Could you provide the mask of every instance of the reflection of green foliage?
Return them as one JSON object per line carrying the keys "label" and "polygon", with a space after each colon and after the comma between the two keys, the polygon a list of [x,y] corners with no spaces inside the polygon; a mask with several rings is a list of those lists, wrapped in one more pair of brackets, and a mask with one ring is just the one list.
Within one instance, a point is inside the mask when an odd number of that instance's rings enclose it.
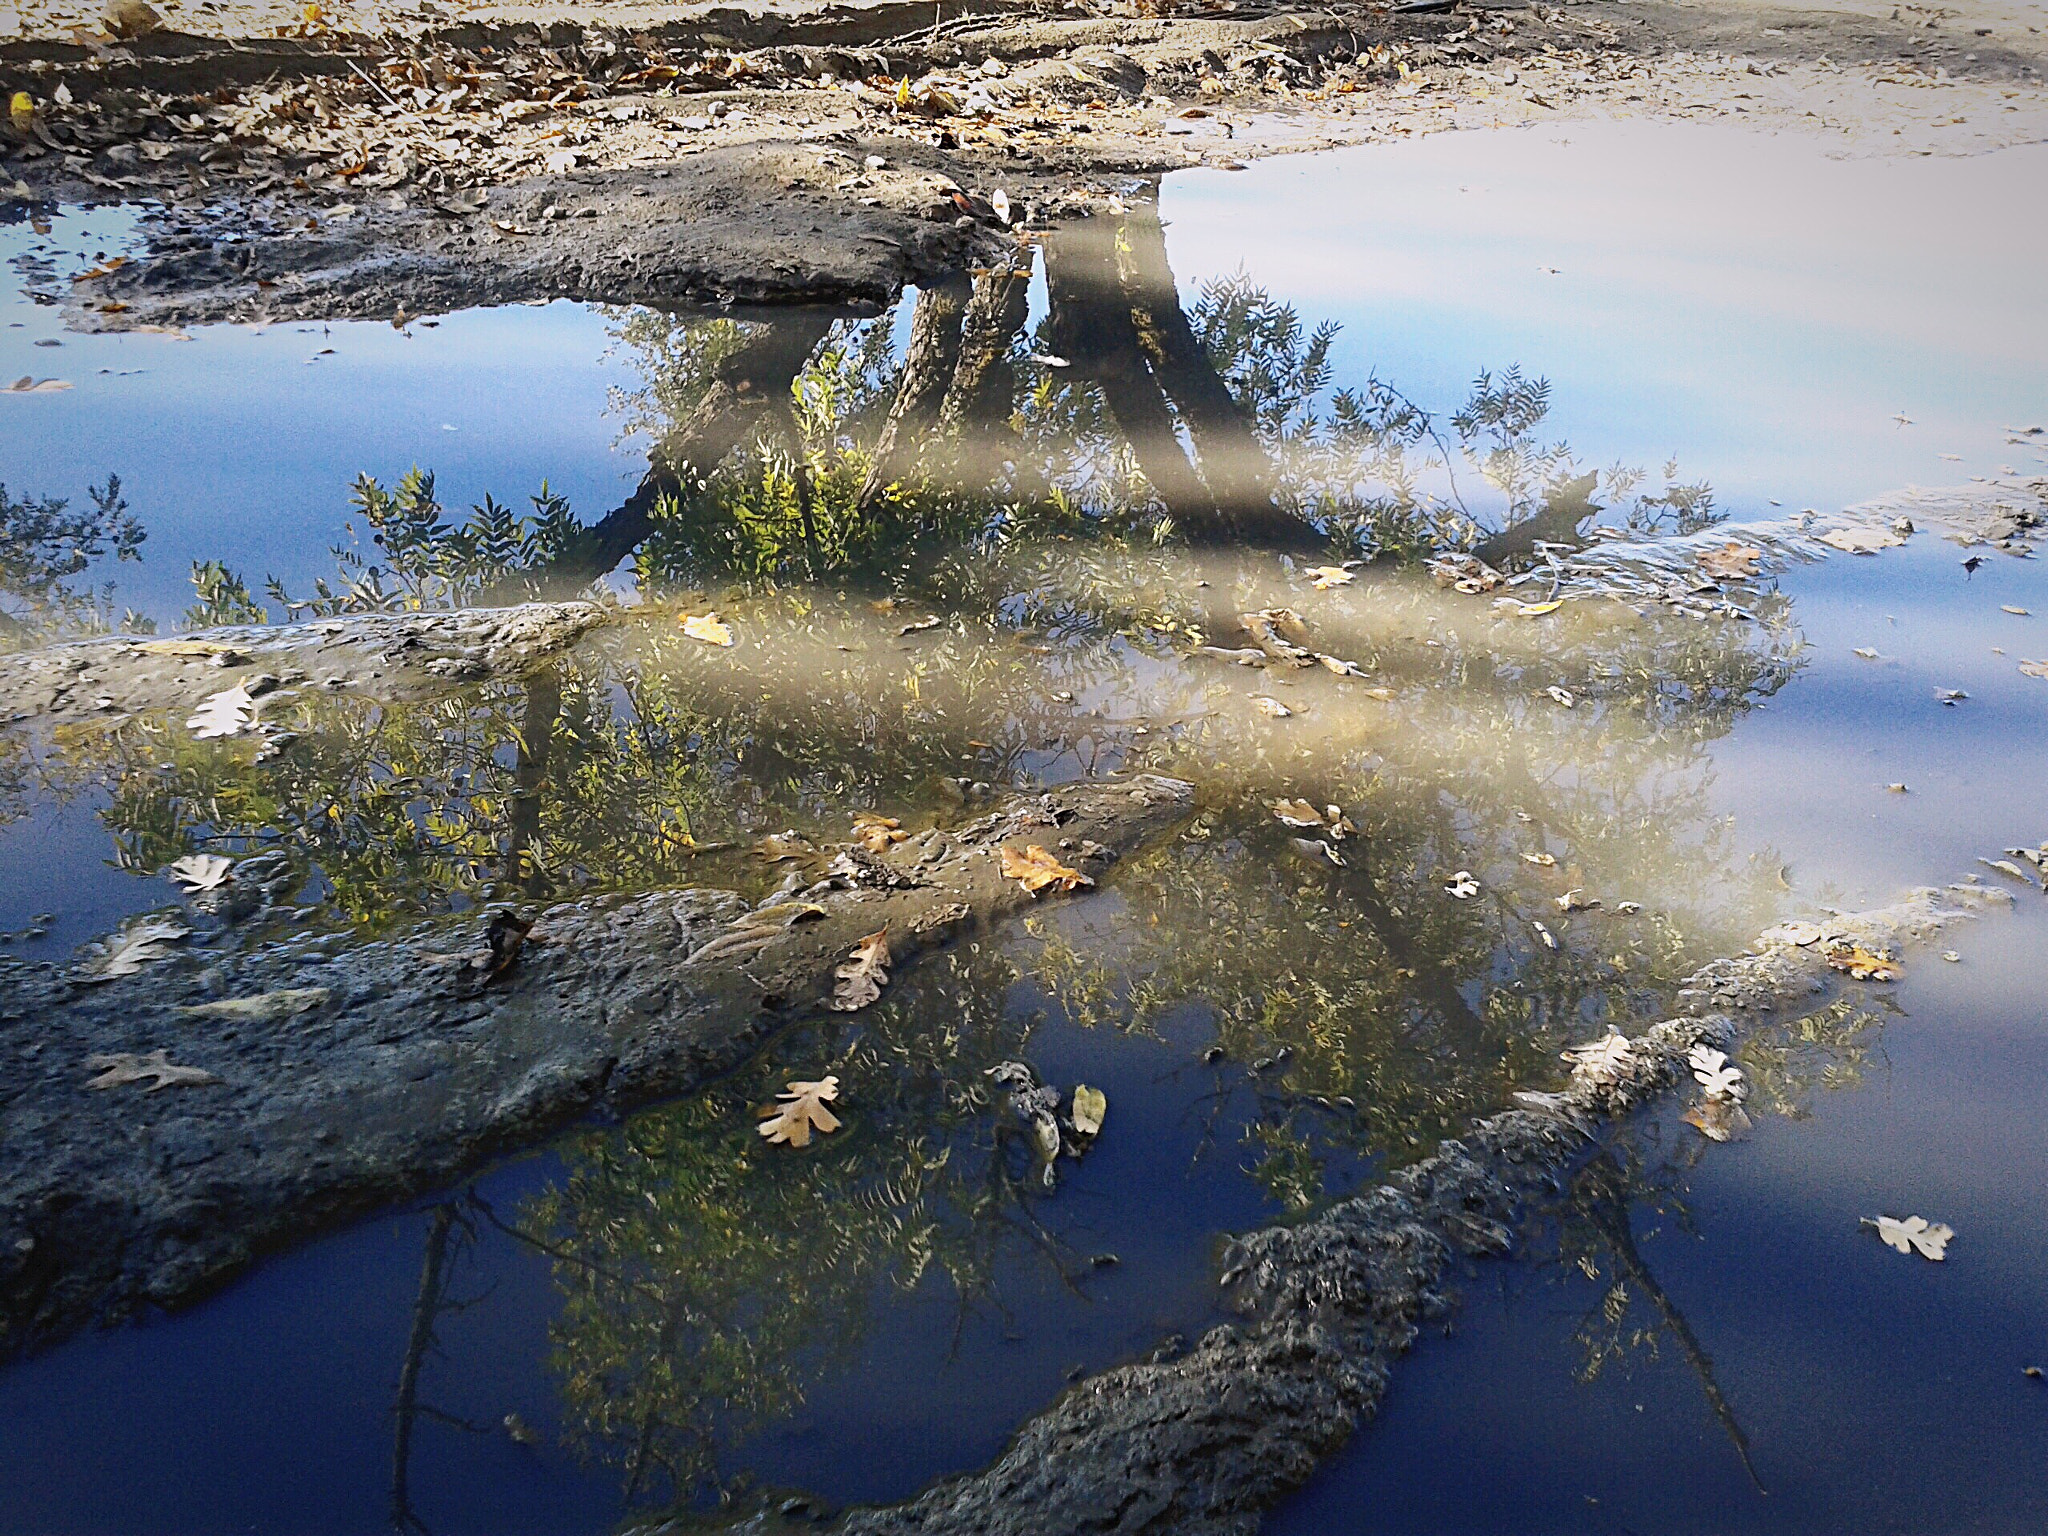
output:
{"label": "reflection of green foliage", "polygon": [[195,602],[184,614],[185,628],[202,629],[235,625],[268,623],[268,612],[256,603],[245,582],[219,561],[193,562],[191,579],[195,592]]}
{"label": "reflection of green foliage", "polygon": [[843,1083],[844,1128],[801,1151],[769,1146],[755,1132],[753,1106],[769,1100],[787,1073],[764,1060],[689,1102],[641,1116],[618,1134],[590,1134],[566,1149],[567,1176],[522,1211],[517,1229],[557,1258],[554,1274],[568,1296],[552,1331],[572,1437],[588,1456],[618,1465],[630,1497],[685,1500],[718,1477],[718,1450],[803,1404],[808,1385],[858,1348],[878,1286],[909,1290],[940,1276],[965,1308],[1001,1300],[990,1292],[998,1254],[1009,1248],[1043,1251],[1065,1272],[1058,1244],[1036,1222],[1022,1141],[993,1107],[984,1069],[1020,1049],[1025,1028],[1007,1017],[1002,1000],[1016,973],[1006,961],[948,952],[852,1025],[833,1019],[805,1026],[778,1050],[810,1076],[832,1071]]}
{"label": "reflection of green foliage", "polygon": [[536,595],[540,579],[569,546],[579,528],[566,501],[544,484],[531,499],[532,515],[515,513],[488,495],[461,524],[449,523],[436,497],[434,476],[415,467],[390,491],[369,475],[359,475],[350,498],[370,529],[376,557],[366,556],[359,548],[335,547],[338,587],[316,578],[313,598],[293,600],[275,577],[268,581],[268,593],[288,615],[330,616],[338,613],[404,611],[464,605],[494,594],[509,597]]}
{"label": "reflection of green foliage", "polygon": [[104,488],[89,488],[90,510],[73,512],[65,499],[49,497],[14,499],[0,484],[0,649],[38,643],[67,634],[98,632],[111,626],[111,584],[97,591],[79,589],[74,582],[95,560],[111,553],[117,561],[137,560],[147,532],[128,510],[117,477],[110,476]]}

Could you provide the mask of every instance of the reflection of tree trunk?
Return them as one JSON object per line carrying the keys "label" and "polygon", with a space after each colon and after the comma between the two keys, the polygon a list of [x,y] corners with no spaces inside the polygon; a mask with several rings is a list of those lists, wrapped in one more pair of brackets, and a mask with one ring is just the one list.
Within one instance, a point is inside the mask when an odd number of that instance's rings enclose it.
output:
{"label": "reflection of tree trunk", "polygon": [[1133,318],[1141,344],[1163,388],[1184,421],[1227,537],[1267,541],[1297,539],[1305,532],[1299,522],[1275,508],[1267,482],[1269,465],[1250,412],[1232,397],[1180,305],[1156,202],[1138,203],[1122,224],[1125,240],[1124,265]]}
{"label": "reflection of tree trunk", "polygon": [[1765,1491],[1750,1458],[1748,1440],[1716,1381],[1711,1360],[1678,1307],[1654,1277],[1635,1245],[1629,1215],[1625,1179],[1610,1155],[1603,1153],[1580,1174],[1574,1184],[1581,1208],[1600,1231],[1625,1278],[1643,1292],[1677,1340],[1686,1359],[1701,1383],[1710,1408],[1734,1445],[1745,1470],[1760,1493]]}
{"label": "reflection of tree trunk", "polygon": [[1046,263],[1052,344],[1080,376],[1094,383],[1129,444],[1139,468],[1171,516],[1189,536],[1200,539],[1224,536],[1217,508],[1182,447],[1164,395],[1144,356],[1130,309],[1117,278],[1113,233],[1091,221],[1046,244]]}
{"label": "reflection of tree trunk", "polygon": [[538,837],[540,813],[554,731],[560,713],[561,681],[559,668],[550,665],[531,675],[526,682],[526,706],[515,741],[514,791],[507,808],[508,834],[500,878],[515,886],[522,886],[532,895],[544,894],[547,879],[538,865],[521,870]]}
{"label": "reflection of tree trunk", "polygon": [[588,579],[604,575],[632,553],[649,532],[653,510],[664,496],[678,496],[710,474],[789,392],[797,376],[830,330],[831,318],[799,310],[771,322],[717,367],[711,386],[688,417],[661,440],[650,456],[650,467],[631,498],[584,531],[556,564],[552,573]]}
{"label": "reflection of tree trunk", "polygon": [[433,1342],[433,1324],[446,1288],[446,1259],[456,1214],[453,1202],[437,1206],[428,1236],[419,1290],[417,1295],[394,1407],[395,1429],[392,1478],[391,1521],[400,1532],[423,1532],[427,1529],[410,1507],[409,1466],[412,1432],[417,1417],[419,1375],[427,1352]]}
{"label": "reflection of tree trunk", "polygon": [[966,278],[955,273],[920,290],[915,302],[909,340],[897,388],[875,448],[872,466],[859,496],[863,510],[876,505],[891,485],[914,479],[940,418],[941,408],[956,371],[961,354],[963,313],[969,302],[970,288]]}
{"label": "reflection of tree trunk", "polygon": [[965,311],[957,366],[939,413],[943,427],[991,428],[1009,416],[1016,384],[1010,358],[1027,319],[1031,271],[1031,248],[1026,248],[1021,265],[984,272],[974,278],[972,296]]}

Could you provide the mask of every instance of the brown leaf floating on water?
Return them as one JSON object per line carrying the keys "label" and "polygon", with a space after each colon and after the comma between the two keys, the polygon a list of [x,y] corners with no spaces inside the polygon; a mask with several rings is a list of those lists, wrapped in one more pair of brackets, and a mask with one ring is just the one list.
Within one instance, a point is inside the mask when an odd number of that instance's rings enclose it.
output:
{"label": "brown leaf floating on water", "polygon": [[1902,974],[1902,966],[1885,952],[1868,950],[1859,943],[1845,942],[1829,947],[1826,958],[1829,966],[1859,980],[1894,981]]}
{"label": "brown leaf floating on water", "polygon": [[1077,870],[1063,864],[1042,846],[1030,845],[1021,854],[1007,846],[1000,849],[1000,868],[1003,879],[1018,879],[1024,890],[1035,896],[1050,886],[1066,892],[1095,884],[1093,880]]}
{"label": "brown leaf floating on water", "polygon": [[900,822],[896,819],[869,812],[861,812],[854,816],[854,840],[870,853],[881,854],[894,844],[907,840],[909,834],[900,829]]}
{"label": "brown leaf floating on water", "polygon": [[824,1105],[838,1098],[838,1080],[834,1075],[816,1081],[790,1081],[778,1096],[781,1102],[763,1109],[757,1131],[772,1144],[785,1144],[798,1148],[808,1146],[813,1129],[823,1135],[840,1128],[841,1121]]}

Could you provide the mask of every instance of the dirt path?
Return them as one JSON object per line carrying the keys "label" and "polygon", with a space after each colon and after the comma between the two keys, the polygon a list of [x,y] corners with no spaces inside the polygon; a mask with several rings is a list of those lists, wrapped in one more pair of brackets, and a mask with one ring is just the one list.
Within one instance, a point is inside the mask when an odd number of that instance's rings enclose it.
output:
{"label": "dirt path", "polygon": [[124,41],[87,34],[84,9],[28,6],[19,41],[0,44],[0,79],[34,98],[5,168],[17,199],[163,200],[145,259],[51,291],[85,328],[312,315],[396,318],[468,305],[562,296],[640,303],[820,301],[866,308],[890,300],[902,284],[989,259],[1049,220],[1115,205],[1122,177],[1460,127],[1604,116],[1704,117],[1837,135],[1850,152],[1965,153],[2048,136],[2039,13],[2011,3],[1970,8],[1639,3],[1397,12],[1380,6],[1129,8],[880,1],[868,5],[380,7],[301,12],[279,5],[179,5],[158,32]]}

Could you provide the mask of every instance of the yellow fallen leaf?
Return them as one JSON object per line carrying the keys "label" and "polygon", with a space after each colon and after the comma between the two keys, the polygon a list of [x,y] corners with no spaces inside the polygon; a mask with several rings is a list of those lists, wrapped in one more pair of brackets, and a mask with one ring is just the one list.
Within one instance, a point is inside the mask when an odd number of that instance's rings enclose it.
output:
{"label": "yellow fallen leaf", "polygon": [[10,100],[10,119],[13,126],[20,134],[27,135],[32,131],[35,119],[35,103],[33,97],[25,91],[15,91]]}
{"label": "yellow fallen leaf", "polygon": [[140,642],[136,648],[146,654],[164,656],[212,656],[229,652],[233,648],[221,642],[184,638],[171,638]]}
{"label": "yellow fallen leaf", "polygon": [[1894,981],[1902,974],[1902,967],[1887,954],[1870,951],[1860,944],[1846,942],[1830,947],[1826,956],[1828,965],[1859,980]]}
{"label": "yellow fallen leaf", "polygon": [[1533,603],[1519,603],[1516,610],[1522,617],[1533,617],[1545,615],[1556,611],[1563,606],[1561,599]]}
{"label": "yellow fallen leaf", "polygon": [[757,1131],[772,1144],[785,1144],[799,1148],[808,1146],[813,1129],[825,1135],[839,1128],[841,1122],[825,1105],[839,1097],[837,1076],[828,1076],[818,1081],[791,1081],[777,1097],[781,1102],[763,1109]]}
{"label": "yellow fallen leaf", "polygon": [[689,637],[711,645],[729,647],[735,643],[731,629],[713,614],[699,615],[684,614],[681,618],[681,627],[684,634]]}
{"label": "yellow fallen leaf", "polygon": [[1022,854],[1008,847],[1000,849],[1000,871],[1003,879],[1018,879],[1024,890],[1035,896],[1050,886],[1066,892],[1093,885],[1094,881],[1077,870],[1063,864],[1041,846],[1030,844]]}
{"label": "yellow fallen leaf", "polygon": [[1106,1114],[1106,1096],[1102,1091],[1083,1084],[1077,1084],[1073,1092],[1071,1118],[1074,1129],[1078,1134],[1091,1137],[1099,1134]]}
{"label": "yellow fallen leaf", "polygon": [[854,816],[854,839],[870,853],[882,853],[892,845],[906,840],[909,834],[901,830],[897,819],[864,812]]}
{"label": "yellow fallen leaf", "polygon": [[1307,568],[1305,573],[1313,579],[1315,589],[1322,590],[1351,583],[1354,579],[1354,573],[1339,566],[1320,566]]}

